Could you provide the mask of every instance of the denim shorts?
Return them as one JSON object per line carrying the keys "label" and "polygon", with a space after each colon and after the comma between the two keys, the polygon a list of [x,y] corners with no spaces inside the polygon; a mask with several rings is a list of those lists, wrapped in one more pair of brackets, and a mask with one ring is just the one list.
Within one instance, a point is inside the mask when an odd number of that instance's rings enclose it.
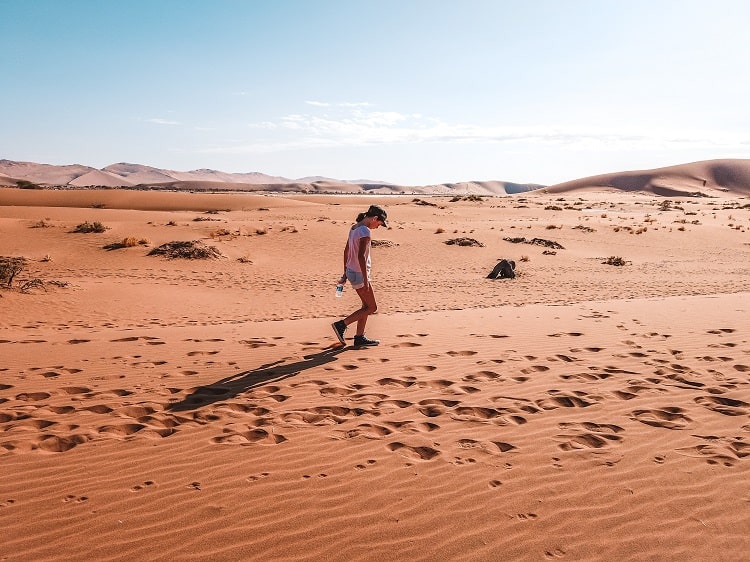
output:
{"label": "denim shorts", "polygon": [[364,287],[364,278],[362,273],[348,268],[346,268],[346,276],[351,284],[352,288],[356,289],[360,289]]}

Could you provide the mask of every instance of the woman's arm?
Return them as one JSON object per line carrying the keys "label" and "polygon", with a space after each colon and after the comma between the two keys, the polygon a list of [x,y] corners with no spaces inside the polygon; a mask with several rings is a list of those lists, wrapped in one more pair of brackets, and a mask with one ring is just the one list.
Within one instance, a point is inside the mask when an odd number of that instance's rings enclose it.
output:
{"label": "woman's arm", "polygon": [[366,288],[369,287],[369,282],[367,268],[367,257],[370,248],[371,238],[368,236],[360,239],[358,251],[358,261],[363,277],[364,283]]}
{"label": "woman's arm", "polygon": [[343,254],[343,277],[341,278],[345,279],[346,277],[346,267],[349,248],[349,241],[347,240]]}

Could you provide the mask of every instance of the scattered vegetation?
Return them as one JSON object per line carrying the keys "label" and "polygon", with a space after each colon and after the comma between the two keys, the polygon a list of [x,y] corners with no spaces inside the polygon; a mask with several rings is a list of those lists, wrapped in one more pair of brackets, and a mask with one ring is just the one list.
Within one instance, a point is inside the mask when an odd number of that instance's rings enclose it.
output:
{"label": "scattered vegetation", "polygon": [[609,256],[605,261],[601,262],[606,265],[619,266],[624,266],[630,264],[631,262],[625,260],[621,257],[617,256]]}
{"label": "scattered vegetation", "polygon": [[31,225],[31,228],[48,228],[52,226],[53,225],[49,222],[49,219],[42,219]]}
{"label": "scattered vegetation", "polygon": [[222,257],[221,252],[214,247],[206,245],[199,241],[173,241],[162,245],[151,250],[148,255],[161,255],[171,259],[214,259]]}
{"label": "scattered vegetation", "polygon": [[398,245],[389,240],[378,239],[376,240],[372,240],[371,242],[371,246],[374,247],[393,247]]}
{"label": "scattered vegetation", "polygon": [[125,237],[121,242],[117,242],[109,244],[104,246],[104,249],[109,250],[113,250],[139,246],[146,246],[150,244],[150,242],[147,238]]}
{"label": "scattered vegetation", "polygon": [[9,288],[11,287],[14,279],[26,266],[28,262],[25,257],[10,257],[0,256],[0,284],[1,284]]}
{"label": "scattered vegetation", "polygon": [[506,237],[502,239],[512,243],[523,243],[542,246],[555,249],[565,249],[562,245],[556,242],[539,238],[535,238],[528,240],[524,237]]}
{"label": "scattered vegetation", "polygon": [[[16,257],[0,256],[0,286],[11,289],[13,288],[13,283],[17,276],[23,272],[28,264],[28,260],[24,257]],[[41,279],[37,278],[33,278],[19,281],[18,286],[19,291],[23,293],[27,293],[35,288],[42,288],[46,290],[45,282]],[[68,282],[54,281],[49,281],[48,284],[63,288],[68,286]],[[50,261],[49,255],[40,261]]]}
{"label": "scattered vegetation", "polygon": [[451,245],[465,246],[476,247],[484,247],[484,244],[472,238],[461,237],[463,238],[458,238],[447,240],[444,244]]}
{"label": "scattered vegetation", "polygon": [[543,208],[546,210],[556,211],[560,211],[564,210],[560,207],[555,205],[549,205]]}
{"label": "scattered vegetation", "polygon": [[438,205],[434,203],[417,198],[416,198],[411,201],[417,205],[428,206],[434,207],[438,207]]}
{"label": "scattered vegetation", "polygon": [[594,228],[582,225],[578,225],[572,228],[575,229],[576,229],[591,233],[591,232],[595,232],[595,230]]}
{"label": "scattered vegetation", "polygon": [[452,202],[467,201],[472,202],[476,202],[483,203],[483,197],[475,194],[465,196],[455,196],[449,201]]}
{"label": "scattered vegetation", "polygon": [[108,229],[100,222],[96,221],[92,223],[90,223],[87,221],[76,226],[73,232],[78,233],[103,233]]}
{"label": "scattered vegetation", "polygon": [[27,180],[18,180],[15,184],[21,189],[30,189],[39,190],[44,189],[43,187],[37,184]]}

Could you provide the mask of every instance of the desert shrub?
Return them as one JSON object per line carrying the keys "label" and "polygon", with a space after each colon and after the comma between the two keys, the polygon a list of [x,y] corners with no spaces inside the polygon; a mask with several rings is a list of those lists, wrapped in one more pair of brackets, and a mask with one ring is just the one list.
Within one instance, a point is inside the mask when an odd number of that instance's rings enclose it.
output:
{"label": "desert shrub", "polygon": [[76,226],[73,232],[78,233],[102,233],[108,229],[101,223],[97,221],[90,223],[87,221]]}
{"label": "desert shrub", "polygon": [[528,262],[530,261],[530,257],[527,255],[522,255],[520,259],[521,262]]}
{"label": "desert shrub", "polygon": [[172,220],[167,223],[166,222],[166,226],[177,226],[177,223],[174,221]]}
{"label": "desert shrub", "polygon": [[104,246],[103,248],[107,250],[114,250],[137,246],[142,245],[147,245],[151,243],[147,238],[126,237],[120,242],[115,242]]}
{"label": "desert shrub", "polygon": [[222,257],[221,251],[211,246],[208,246],[199,241],[173,241],[162,245],[151,250],[148,255],[162,255],[170,259],[213,259]]}
{"label": "desert shrub", "polygon": [[268,229],[264,227],[265,228],[256,228],[255,232],[259,235],[264,235],[268,233]]}
{"label": "desert shrub", "polygon": [[444,244],[450,245],[467,246],[480,247],[484,247],[484,244],[472,238],[461,237],[463,238],[458,238],[447,240]]}
{"label": "desert shrub", "polygon": [[27,265],[27,260],[23,257],[12,257],[0,256],[0,284],[4,285],[7,287],[11,287],[13,281],[17,274],[21,272]]}
{"label": "desert shrub", "polygon": [[547,230],[551,230],[561,228],[559,229],[563,228],[560,226],[558,227],[557,225],[549,224],[551,225],[547,225],[546,228]]}
{"label": "desert shrub", "polygon": [[435,232],[435,234],[440,234],[445,232],[445,229],[441,227],[438,227]]}
{"label": "desert shrub", "polygon": [[606,265],[619,266],[624,266],[629,263],[621,257],[617,256],[609,256],[605,261],[601,262]]}
{"label": "desert shrub", "polygon": [[522,243],[542,246],[555,249],[565,249],[562,245],[554,241],[539,238],[535,238],[528,240],[524,237],[506,237],[502,239],[512,243]]}
{"label": "desert shrub", "polygon": [[16,185],[21,189],[30,189],[39,190],[43,189],[43,187],[37,184],[27,180],[17,180]]}
{"label": "desert shrub", "polygon": [[215,238],[218,237],[231,235],[231,233],[228,229],[224,228],[221,228],[214,231],[213,231],[209,234],[211,238]]}
{"label": "desert shrub", "polygon": [[549,205],[544,208],[546,210],[558,211],[562,211],[563,210],[561,207],[554,205]]}
{"label": "desert shrub", "polygon": [[393,247],[398,245],[389,240],[380,239],[376,239],[371,241],[372,248],[373,247]]}
{"label": "desert shrub", "polygon": [[594,228],[582,225],[578,225],[572,228],[576,229],[581,230],[585,232],[595,232],[595,230]]}
{"label": "desert shrub", "polygon": [[52,226],[49,222],[46,222],[50,219],[42,219],[31,225],[31,228],[48,228]]}

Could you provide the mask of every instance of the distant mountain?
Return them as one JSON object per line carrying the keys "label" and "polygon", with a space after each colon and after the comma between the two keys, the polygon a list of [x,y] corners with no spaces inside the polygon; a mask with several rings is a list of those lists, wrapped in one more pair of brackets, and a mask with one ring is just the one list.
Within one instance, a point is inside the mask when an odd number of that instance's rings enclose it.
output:
{"label": "distant mountain", "polygon": [[538,189],[539,185],[495,181],[452,183],[424,186],[402,186],[382,181],[362,179],[356,180],[342,180],[320,176],[312,176],[296,179],[268,175],[258,172],[230,173],[209,169],[200,169],[189,171],[178,171],[125,162],[110,165],[100,169],[79,165],[61,166],[4,160],[0,160],[0,184],[13,185],[22,180],[45,186],[82,187],[115,187],[148,189],[225,190],[336,193],[358,193],[389,194],[393,193],[440,194],[449,195],[459,193],[485,195],[517,193]]}
{"label": "distant mountain", "polygon": [[400,194],[408,193],[430,195],[507,195],[539,190],[546,193],[563,193],[579,191],[606,191],[611,190],[645,192],[665,196],[713,196],[725,194],[750,195],[750,159],[723,159],[697,162],[649,170],[617,172],[579,179],[547,187],[531,183],[524,184],[502,181],[472,181],[421,186],[403,186],[380,181],[364,180],[340,180],[318,176],[292,179],[255,172],[231,173],[208,169],[177,171],[129,163],[118,163],[99,169],[77,164],[59,166],[7,160],[0,160],[0,185],[13,186],[22,181],[44,186],[150,189],[232,191],[268,191],[279,192]]}

